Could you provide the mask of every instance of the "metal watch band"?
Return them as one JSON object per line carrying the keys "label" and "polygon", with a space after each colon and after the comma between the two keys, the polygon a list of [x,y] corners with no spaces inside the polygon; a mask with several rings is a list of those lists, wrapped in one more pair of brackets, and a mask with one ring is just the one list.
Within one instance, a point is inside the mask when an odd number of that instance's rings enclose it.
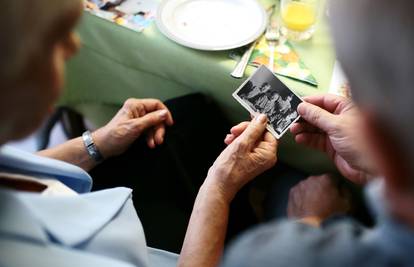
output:
{"label": "metal watch band", "polygon": [[94,159],[95,161],[99,163],[103,161],[103,159],[104,159],[102,155],[99,151],[94,142],[90,131],[87,131],[82,134],[82,138],[86,149],[90,157]]}

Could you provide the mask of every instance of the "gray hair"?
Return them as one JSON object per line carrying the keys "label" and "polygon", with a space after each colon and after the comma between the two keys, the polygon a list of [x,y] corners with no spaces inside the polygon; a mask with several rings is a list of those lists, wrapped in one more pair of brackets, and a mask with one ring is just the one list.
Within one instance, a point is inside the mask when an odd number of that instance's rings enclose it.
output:
{"label": "gray hair", "polygon": [[0,8],[0,82],[17,80],[26,69],[30,60],[33,56],[44,52],[46,40],[53,31],[55,27],[62,27],[58,25],[68,11],[74,11],[79,10],[81,4],[80,0],[10,0],[6,1],[2,1]]}
{"label": "gray hair", "polygon": [[[332,10],[331,14],[333,30],[338,56],[350,81],[354,99],[361,107],[371,111],[386,130],[388,128],[397,148],[404,148],[406,158],[408,162],[414,162],[414,60],[412,56],[414,51],[414,2],[409,0],[332,0]],[[414,174],[414,164],[411,164],[411,174]]]}

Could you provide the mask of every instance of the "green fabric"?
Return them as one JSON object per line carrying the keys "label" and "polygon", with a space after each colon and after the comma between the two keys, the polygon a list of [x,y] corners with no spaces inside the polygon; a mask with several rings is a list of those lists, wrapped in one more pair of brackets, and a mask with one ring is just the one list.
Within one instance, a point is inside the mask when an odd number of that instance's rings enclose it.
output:
{"label": "green fabric", "polygon": [[[82,48],[79,54],[68,63],[67,70],[67,84],[65,92],[61,99],[60,104],[72,107],[80,111],[91,120],[99,125],[105,123],[125,100],[130,97],[143,98],[156,98],[164,100],[197,91],[202,92],[216,100],[225,114],[233,121],[237,122],[249,118],[248,114],[231,96],[232,92],[256,69],[249,66],[244,79],[233,79],[229,74],[237,63],[228,57],[230,51],[208,52],[186,48],[171,41],[161,34],[154,23],[142,33],[138,33],[86,13],[77,29],[82,39]],[[297,52],[316,78],[319,84],[319,89],[281,76],[281,80],[301,96],[322,93],[328,90],[334,62],[334,54],[328,28],[325,22],[321,22],[313,39],[307,42],[293,45]],[[318,170],[327,169],[326,160],[321,158],[319,154],[304,152],[303,148],[298,147],[290,137],[283,137],[279,157],[305,170]],[[262,0],[266,7],[273,1]]]}

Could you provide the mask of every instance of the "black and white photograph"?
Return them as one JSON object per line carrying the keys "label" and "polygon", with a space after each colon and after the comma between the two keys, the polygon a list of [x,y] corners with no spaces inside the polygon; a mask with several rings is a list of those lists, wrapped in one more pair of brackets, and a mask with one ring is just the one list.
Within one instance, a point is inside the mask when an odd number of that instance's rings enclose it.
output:
{"label": "black and white photograph", "polygon": [[233,97],[237,100],[252,114],[259,113],[267,115],[268,119],[268,130],[279,140],[292,124],[298,120],[300,116],[297,112],[297,107],[302,101],[298,96],[278,79],[266,66],[262,65],[255,72],[242,86],[233,93]]}

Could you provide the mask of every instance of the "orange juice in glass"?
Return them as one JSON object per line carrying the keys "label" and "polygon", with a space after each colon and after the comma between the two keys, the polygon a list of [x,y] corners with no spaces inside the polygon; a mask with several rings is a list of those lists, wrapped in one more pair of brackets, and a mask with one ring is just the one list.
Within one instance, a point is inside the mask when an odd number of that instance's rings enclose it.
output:
{"label": "orange juice in glass", "polygon": [[304,40],[311,38],[315,30],[315,25],[317,20],[317,16],[319,5],[319,0],[281,0],[281,13],[282,27],[281,31],[284,36],[291,40],[299,41]]}

